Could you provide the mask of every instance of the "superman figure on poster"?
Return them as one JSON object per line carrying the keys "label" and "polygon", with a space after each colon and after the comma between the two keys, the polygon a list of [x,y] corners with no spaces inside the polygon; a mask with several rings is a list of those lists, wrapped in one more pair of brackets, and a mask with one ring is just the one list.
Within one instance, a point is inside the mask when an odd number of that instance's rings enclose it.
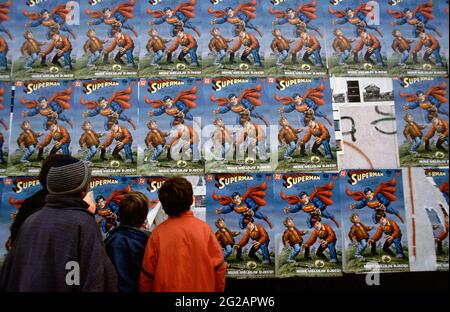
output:
{"label": "superman figure on poster", "polygon": [[419,90],[415,93],[406,93],[400,92],[400,96],[404,98],[409,104],[403,105],[403,110],[412,110],[420,107],[424,112],[424,118],[430,122],[436,117],[438,117],[439,114],[448,116],[448,112],[441,109],[442,104],[448,103],[447,94],[446,87],[447,89],[447,85],[445,82],[439,85],[431,86],[425,93],[423,90]]}
{"label": "superman figure on poster", "polygon": [[379,221],[379,219],[387,213],[392,214],[397,216],[402,223],[404,223],[404,221],[398,210],[391,206],[391,203],[398,199],[395,194],[397,190],[396,187],[396,180],[394,177],[391,181],[382,183],[374,190],[368,187],[361,192],[351,192],[347,186],[346,191],[346,195],[350,197],[354,200],[358,202],[351,204],[351,209],[362,209],[368,207],[373,210],[372,220],[376,225]]}
{"label": "superman figure on poster", "polygon": [[72,30],[66,23],[67,17],[71,10],[72,9],[67,8],[66,4],[62,4],[55,7],[52,11],[44,10],[37,12],[29,12],[25,10],[22,11],[22,14],[28,17],[32,21],[26,23],[24,27],[34,27],[43,26],[48,28],[47,35],[47,39],[51,39],[51,34],[55,32],[66,32],[70,34],[75,41],[76,36]]}
{"label": "superman figure on poster", "polygon": [[124,113],[125,110],[131,108],[130,100],[132,91],[131,87],[120,91],[114,92],[110,98],[100,97],[98,101],[92,100],[85,101],[81,96],[80,103],[85,106],[90,110],[83,113],[83,118],[93,117],[99,115],[105,117],[104,128],[106,130],[110,130],[111,126],[119,120],[128,122],[134,129],[136,129],[136,125],[133,120]]}
{"label": "superman figure on poster", "polygon": [[267,216],[262,213],[260,209],[267,204],[265,198],[266,195],[267,183],[265,182],[260,185],[248,188],[248,190],[242,195],[241,193],[237,192],[232,193],[231,196],[219,196],[213,191],[212,198],[217,201],[218,201],[222,207],[216,209],[216,214],[227,214],[233,212],[233,211],[240,215],[239,224],[240,228],[244,230],[244,219],[252,217],[263,220],[272,228],[272,224]]}
{"label": "superman figure on poster", "polygon": [[88,22],[88,25],[91,26],[103,24],[107,25],[111,28],[108,33],[110,37],[113,37],[115,32],[119,29],[125,29],[131,31],[138,38],[138,34],[134,26],[129,24],[129,20],[134,17],[134,6],[137,1],[131,0],[123,3],[119,3],[116,7],[112,8],[105,8],[101,11],[91,11],[87,9],[85,11],[86,14],[90,16],[93,20]]}
{"label": "superman figure on poster", "polygon": [[214,110],[214,114],[224,114],[230,111],[237,114],[236,120],[236,124],[240,124],[240,119],[242,115],[248,115],[248,114],[252,117],[262,120],[266,126],[269,126],[269,123],[265,117],[256,112],[256,108],[262,105],[261,96],[261,92],[262,88],[260,84],[257,87],[246,89],[239,95],[233,93],[228,95],[228,97],[219,98],[215,98],[211,93],[210,100],[217,103],[219,107]]}
{"label": "superman figure on poster", "polygon": [[283,209],[286,214],[302,211],[308,214],[307,221],[309,228],[313,227],[315,222],[320,221],[322,217],[332,220],[338,228],[340,226],[334,215],[327,210],[327,207],[334,203],[332,199],[334,186],[333,182],[330,181],[329,183],[319,187],[309,194],[303,191],[298,195],[286,195],[282,190],[280,193],[280,198],[287,201],[289,205],[293,205],[293,207],[287,207]]}
{"label": "superman figure on poster", "polygon": [[433,1],[428,1],[424,3],[417,5],[414,9],[406,8],[401,11],[396,11],[389,9],[386,11],[397,21],[393,21],[392,24],[394,26],[407,24],[412,26],[413,28],[412,34],[416,37],[418,37],[420,33],[424,32],[428,30],[434,31],[440,38],[442,35],[437,28],[429,21],[435,19],[433,12]]}
{"label": "superman figure on poster", "polygon": [[51,97],[48,98],[43,96],[36,100],[26,100],[22,97],[20,100],[20,103],[26,106],[29,110],[23,112],[23,117],[32,117],[38,115],[44,117],[44,122],[43,127],[46,131],[49,129],[51,124],[56,124],[58,120],[65,122],[71,127],[73,127],[72,121],[65,115],[65,111],[71,108],[71,104],[70,104],[72,92],[72,88],[68,88],[68,89],[54,93]]}
{"label": "superman figure on poster", "polygon": [[0,3],[0,32],[4,32],[8,37],[10,40],[14,40],[13,39],[9,31],[2,23],[9,20],[9,14],[11,9],[10,8],[12,4],[11,1],[8,1],[4,3]]}
{"label": "superman figure on poster", "polygon": [[228,7],[223,10],[214,10],[208,5],[208,13],[212,14],[215,18],[211,22],[212,25],[228,23],[234,25],[234,36],[238,36],[243,30],[254,30],[262,37],[262,33],[257,26],[252,23],[251,20],[256,18],[256,0],[251,0],[253,1],[246,2],[239,5],[236,8]]}
{"label": "superman figure on poster", "polygon": [[349,7],[344,10],[333,10],[330,6],[328,9],[329,13],[334,15],[338,18],[332,22],[335,25],[343,25],[348,23],[355,26],[355,36],[359,37],[361,33],[368,29],[376,31],[383,38],[383,34],[376,25],[369,25],[367,19],[371,17],[374,7],[370,5],[370,0],[369,2],[360,4],[354,9]]}
{"label": "superman figure on poster", "polygon": [[131,192],[131,187],[129,184],[125,189],[113,191],[109,197],[105,199],[105,196],[100,195],[95,198],[96,204],[96,214],[101,217],[99,224],[103,233],[107,233],[115,227],[117,226],[119,207],[120,202],[123,200],[125,195]]}
{"label": "superman figure on poster", "polygon": [[173,118],[171,122],[171,126],[173,126],[173,123],[176,118],[186,119],[192,121],[194,116],[189,111],[197,106],[196,101],[197,97],[196,95],[197,91],[197,87],[195,85],[192,89],[180,92],[173,98],[170,96],[166,96],[161,100],[150,100],[147,95],[145,98],[145,102],[153,107],[156,110],[148,112],[149,117],[154,116],[160,116],[166,114]]}
{"label": "superman figure on poster", "polygon": [[321,38],[324,38],[319,28],[312,25],[310,21],[317,19],[316,10],[317,2],[314,0],[309,3],[301,4],[295,9],[291,8],[287,8],[285,11],[269,9],[269,13],[274,15],[277,19],[272,22],[273,25],[282,25],[288,23],[291,25],[295,26],[295,34],[298,38],[301,33],[305,31],[305,29],[313,30],[318,33]]}
{"label": "superman figure on poster", "polygon": [[280,113],[290,113],[296,111],[303,115],[303,125],[306,126],[310,120],[314,120],[315,116],[323,118],[327,121],[330,126],[332,125],[331,120],[323,113],[318,109],[322,106],[326,104],[324,98],[324,92],[325,87],[323,84],[315,88],[312,88],[308,90],[302,95],[295,93],[292,97],[288,96],[280,97],[275,92],[274,96],[275,100],[282,103],[286,107],[281,107],[279,110]]}
{"label": "superman figure on poster", "polygon": [[149,22],[150,25],[160,25],[166,22],[171,28],[171,33],[174,38],[179,31],[183,30],[183,28],[189,29],[193,31],[200,37],[201,35],[197,28],[189,21],[195,17],[195,10],[196,0],[191,0],[188,2],[182,3],[177,6],[173,9],[169,7],[166,7],[162,10],[158,10],[154,11],[148,7],[146,13],[151,15],[156,19]]}

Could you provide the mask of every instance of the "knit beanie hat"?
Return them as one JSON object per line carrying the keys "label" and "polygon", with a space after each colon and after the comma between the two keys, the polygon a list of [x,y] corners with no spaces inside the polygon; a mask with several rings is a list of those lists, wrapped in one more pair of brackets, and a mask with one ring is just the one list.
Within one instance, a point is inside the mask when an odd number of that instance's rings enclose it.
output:
{"label": "knit beanie hat", "polygon": [[77,160],[75,162],[56,167],[52,167],[49,171],[47,178],[47,189],[50,194],[60,195],[71,194],[75,194],[87,189],[91,177],[90,170],[83,161]]}

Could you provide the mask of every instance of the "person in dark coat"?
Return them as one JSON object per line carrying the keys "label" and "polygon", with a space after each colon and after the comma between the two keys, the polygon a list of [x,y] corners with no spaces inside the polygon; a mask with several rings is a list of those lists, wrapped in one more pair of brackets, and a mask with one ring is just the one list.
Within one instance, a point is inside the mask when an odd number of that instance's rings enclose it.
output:
{"label": "person in dark coat", "polygon": [[93,214],[88,210],[89,206],[83,199],[89,189],[90,173],[85,163],[70,156],[66,156],[54,162],[48,171],[46,183],[48,193],[46,197],[44,207],[27,218],[20,228],[11,250],[6,258],[0,274],[0,291],[15,292],[70,292],[93,291],[117,291],[117,279],[115,271],[105,251],[101,235]]}
{"label": "person in dark coat", "polygon": [[26,199],[23,203],[21,207],[18,211],[12,224],[10,230],[10,236],[6,244],[6,249],[9,251],[12,247],[21,226],[29,216],[38,211],[43,207],[45,203],[45,199],[48,194],[46,186],[46,181],[48,172],[51,167],[55,162],[60,160],[64,158],[64,155],[55,154],[48,157],[43,161],[40,173],[39,174],[38,179],[42,187],[42,189],[38,191]]}
{"label": "person in dark coat", "polygon": [[111,231],[105,241],[106,251],[112,262],[116,270],[118,277],[118,290],[121,292],[137,292],[139,288],[139,279],[144,253],[148,238],[148,234],[145,229],[146,221],[149,209],[149,203],[148,199],[143,193],[137,192],[131,192],[126,195],[119,205],[119,213],[120,225],[115,229]]}

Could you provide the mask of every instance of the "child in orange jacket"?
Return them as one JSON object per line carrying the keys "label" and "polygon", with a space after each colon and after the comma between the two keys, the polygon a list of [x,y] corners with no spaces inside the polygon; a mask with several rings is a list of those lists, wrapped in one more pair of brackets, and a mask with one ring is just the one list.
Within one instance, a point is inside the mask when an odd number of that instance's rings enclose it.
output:
{"label": "child in orange jacket", "polygon": [[148,242],[145,252],[140,278],[140,291],[145,292],[223,292],[225,285],[226,263],[223,256],[221,248],[214,233],[208,224],[196,218],[190,210],[193,200],[193,192],[192,185],[185,178],[177,177],[166,181],[159,190],[158,196],[163,209],[169,216],[167,220],[155,228]]}

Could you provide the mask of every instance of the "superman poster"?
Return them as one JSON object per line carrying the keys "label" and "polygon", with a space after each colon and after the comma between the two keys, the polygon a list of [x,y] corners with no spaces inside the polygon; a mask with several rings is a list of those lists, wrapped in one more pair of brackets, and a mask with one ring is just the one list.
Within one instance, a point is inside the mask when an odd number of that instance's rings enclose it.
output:
{"label": "superman poster", "polygon": [[141,9],[141,20],[142,38],[140,54],[140,64],[139,73],[140,77],[166,77],[170,78],[189,77],[197,77],[201,75],[203,58],[200,50],[200,46],[203,41],[201,25],[202,21],[206,20],[206,16],[200,13],[200,8],[205,4],[200,0],[163,0],[159,1],[148,1]]}
{"label": "superman poster", "polygon": [[15,82],[15,92],[9,151],[7,175],[36,175],[40,172],[41,163],[48,155],[57,154],[71,155],[75,152],[74,143],[76,139],[75,131],[76,107],[74,99],[75,88],[73,81],[19,81]]}
{"label": "superman poster", "polygon": [[443,78],[421,77],[405,77],[394,79],[394,89],[398,146],[401,166],[416,166],[421,167],[438,166],[448,166],[449,162],[448,153],[449,140],[448,121],[449,112],[448,101],[448,79]]}
{"label": "superman poster", "polygon": [[344,170],[340,172],[340,200],[342,215],[343,247],[344,245],[343,260],[344,272],[352,273],[381,272],[402,272],[409,271],[409,260],[408,239],[406,223],[404,195],[402,179],[402,171],[397,169],[388,169],[384,170]]}
{"label": "superman poster", "polygon": [[12,242],[10,239],[10,229],[13,222],[25,199],[26,199],[36,192],[41,190],[42,187],[39,181],[36,177],[18,177],[14,177],[0,178],[0,193],[2,201],[2,205],[0,209],[0,266],[1,266],[7,253],[12,246]]}
{"label": "superman poster", "polygon": [[263,11],[266,18],[263,26],[264,32],[268,34],[269,38],[264,41],[263,45],[265,50],[266,60],[265,64],[267,76],[286,77],[323,77],[327,75],[326,47],[325,37],[327,34],[325,27],[326,21],[323,17],[327,15],[327,6],[320,1],[314,0],[291,1],[262,1]]}
{"label": "superman poster", "polygon": [[75,97],[75,102],[79,109],[77,115],[78,129],[76,156],[88,163],[94,175],[136,175],[137,151],[137,139],[136,134],[138,115],[138,81],[133,79],[105,79],[103,80],[86,80],[78,81],[79,85]]}
{"label": "superman poster", "polygon": [[251,0],[246,1],[236,0],[222,0],[220,1],[205,1],[204,5],[200,6],[202,19],[202,30],[203,36],[201,42],[201,48],[203,59],[203,76],[214,77],[228,76],[231,77],[260,77],[265,75],[265,45],[270,39],[270,33],[265,25],[269,17],[269,13],[263,10],[263,1]]}
{"label": "superman poster", "polygon": [[266,93],[273,111],[274,116],[277,112],[278,134],[278,142],[279,146],[277,171],[309,171],[320,170],[329,171],[337,169],[336,150],[333,111],[331,100],[331,91],[328,79],[314,78],[316,79],[280,77],[281,78],[268,78]]}
{"label": "superman poster", "polygon": [[327,20],[327,54],[329,73],[333,76],[350,76],[354,77],[363,76],[387,76],[388,72],[387,53],[388,49],[386,39],[387,34],[391,29],[386,21],[382,12],[382,1],[374,1],[362,2],[354,0],[344,0],[340,1],[327,1],[328,11],[325,19]]}
{"label": "superman poster", "polygon": [[389,68],[389,74],[394,77],[411,76],[439,76],[444,77],[448,75],[447,67],[448,57],[448,4],[446,1],[418,0],[416,1],[388,1],[382,2],[382,13],[385,18],[391,25],[390,32],[385,34],[386,38]]}
{"label": "superman poster", "polygon": [[6,0],[2,0],[0,3],[0,81],[4,81],[10,80],[12,55],[11,50],[13,43],[12,29],[13,23],[11,19],[12,1]]}
{"label": "superman poster", "polygon": [[137,77],[138,73],[140,41],[139,35],[143,35],[140,30],[139,25],[139,20],[140,8],[142,1],[129,0],[125,1],[101,0],[103,1],[82,1],[80,10],[81,12],[81,26],[79,32],[79,48],[77,51],[77,56],[80,64],[77,68],[76,74],[77,78],[87,79],[118,78]]}
{"label": "superman poster", "polygon": [[207,193],[206,197],[207,215],[207,223],[211,226],[222,249],[227,266],[227,276],[235,278],[255,278],[274,277],[275,271],[274,235],[278,221],[273,199],[272,184],[272,175],[260,173],[254,174],[206,174]]}
{"label": "superman poster", "polygon": [[194,175],[203,174],[204,168],[201,151],[202,116],[206,115],[206,108],[203,101],[202,80],[192,78],[178,79],[140,79],[140,88],[141,108],[139,112],[140,125],[137,136],[139,141],[138,169],[141,174],[152,175]]}
{"label": "superman poster", "polygon": [[275,109],[267,97],[266,79],[254,78],[242,78],[223,77],[214,79],[204,78],[204,94],[207,112],[204,116],[204,126],[203,130],[205,166],[206,172],[270,172],[275,170],[277,164],[276,121]]}
{"label": "superman poster", "polygon": [[12,36],[18,41],[12,47],[11,53],[13,57],[12,76],[14,80],[47,79],[73,79],[75,75],[75,70],[79,62],[77,55],[80,26],[81,21],[80,14],[80,1],[51,0],[47,1],[24,1],[14,1],[11,17],[14,22],[12,29]]}
{"label": "superman poster", "polygon": [[11,114],[11,106],[12,88],[10,82],[0,82],[0,175],[4,174],[6,170],[8,161],[9,147],[10,122]]}
{"label": "superman poster", "polygon": [[340,218],[339,191],[339,181],[337,173],[275,173],[273,182],[274,186],[274,198],[277,208],[278,221],[276,240],[277,277],[306,276],[342,276],[342,246]]}

